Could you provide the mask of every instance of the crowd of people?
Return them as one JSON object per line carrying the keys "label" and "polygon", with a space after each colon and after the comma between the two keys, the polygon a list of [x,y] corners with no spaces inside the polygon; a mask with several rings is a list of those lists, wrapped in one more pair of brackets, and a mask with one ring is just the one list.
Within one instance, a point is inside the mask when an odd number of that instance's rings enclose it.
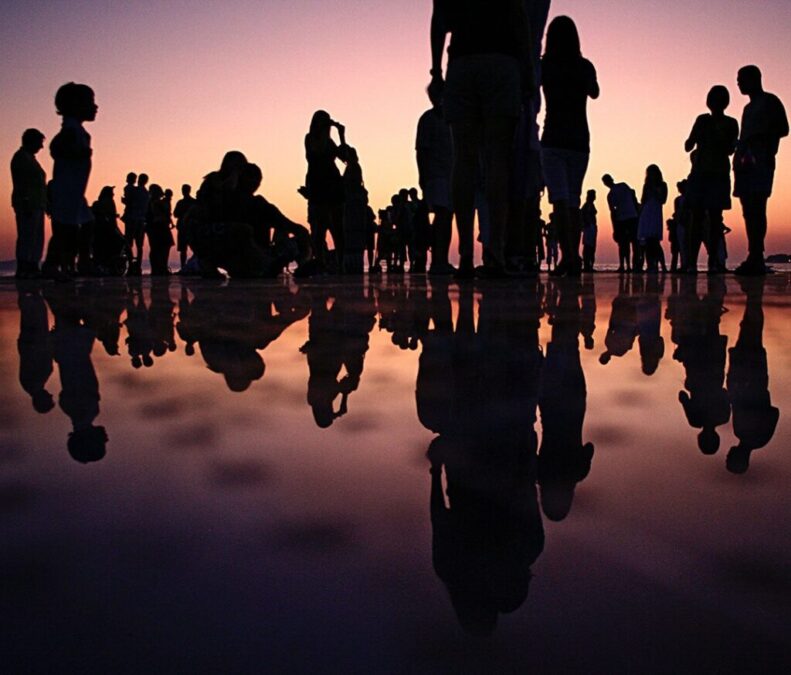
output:
{"label": "crowd of people", "polygon": [[[13,203],[18,227],[17,258],[19,277],[141,273],[144,243],[148,240],[151,274],[168,275],[170,250],[177,244],[182,272],[212,277],[223,271],[234,277],[274,277],[293,263],[298,276],[326,273],[362,274],[367,260],[369,272],[390,271],[491,278],[534,275],[543,261],[553,275],[575,275],[595,270],[598,226],[594,190],[581,199],[590,153],[587,102],[601,95],[595,67],[582,53],[580,37],[573,19],[560,15],[547,24],[550,0],[516,0],[493,6],[481,0],[434,0],[431,28],[432,67],[428,94],[432,105],[417,122],[416,157],[422,198],[415,188],[400,190],[378,216],[370,204],[357,149],[346,142],[346,128],[321,109],[314,114],[304,141],[308,175],[299,191],[306,199],[309,229],[290,220],[259,194],[262,170],[238,151],[227,152],[218,170],[207,174],[193,199],[190,185],[182,186],[182,199],[172,208],[173,191],[148,182],[147,174],[128,174],[119,218],[112,187],[105,186],[91,208],[85,198],[92,160],[91,139],[83,124],[94,120],[98,110],[92,88],[71,82],[59,88],[54,101],[63,126],[50,145],[54,173],[49,183],[35,156],[43,147],[44,133],[28,128],[12,161]],[[731,207],[731,193],[741,200],[749,249],[748,258],[734,270],[740,274],[765,274],[766,203],[771,195],[779,141],[790,132],[785,110],[778,97],[763,90],[761,71],[751,64],[738,70],[738,90],[749,98],[740,123],[725,114],[731,98],[727,87],[715,85],[707,96],[708,113],[698,116],[684,145],[692,160],[688,178],[681,182],[667,231],[672,257],[670,271],[697,273],[700,247],[705,246],[710,274],[728,271],[723,212]],[[622,272],[667,270],[663,246],[668,189],[658,165],[650,164],[639,201],[633,189],[609,175],[603,177]],[[455,219],[459,245],[458,269],[449,263],[452,224]],[[52,233],[42,268],[45,212],[51,217]],[[474,267],[475,221],[483,252],[483,265]],[[546,223],[540,216],[544,192],[552,208]],[[545,114],[540,136],[537,117],[543,105]]]}

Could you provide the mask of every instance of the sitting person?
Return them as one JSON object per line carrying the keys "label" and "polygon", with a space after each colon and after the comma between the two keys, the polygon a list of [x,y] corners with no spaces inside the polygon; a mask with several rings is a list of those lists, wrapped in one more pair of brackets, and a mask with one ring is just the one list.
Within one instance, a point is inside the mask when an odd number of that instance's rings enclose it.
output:
{"label": "sitting person", "polygon": [[[261,171],[257,166],[249,164],[245,156],[239,151],[229,151],[225,156],[219,170],[206,176],[197,194],[197,204],[191,215],[192,247],[200,262],[201,273],[205,276],[216,276],[220,267],[233,277],[275,277],[291,261],[307,262],[311,256],[309,244],[305,240],[308,231],[284,217],[277,208],[255,193],[261,183]],[[269,237],[269,229],[274,229],[277,236],[273,244]]]}

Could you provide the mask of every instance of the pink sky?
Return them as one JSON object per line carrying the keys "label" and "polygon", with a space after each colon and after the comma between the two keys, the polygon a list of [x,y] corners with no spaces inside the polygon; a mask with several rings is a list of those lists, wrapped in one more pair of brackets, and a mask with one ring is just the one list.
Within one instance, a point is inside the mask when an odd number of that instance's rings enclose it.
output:
{"label": "pink sky", "polygon": [[[414,150],[415,125],[427,102],[424,92],[430,64],[428,33],[430,0],[406,0],[397,4],[348,0],[299,2],[231,0],[221,4],[190,1],[121,3],[111,2],[9,2],[0,9],[0,155],[9,161],[26,126],[39,127],[50,139],[60,126],[51,101],[59,84],[72,80],[93,85],[100,108],[97,121],[88,127],[94,141],[94,169],[87,197],[92,201],[103,184],[121,186],[127,171],[147,172],[153,181],[177,191],[182,181],[198,186],[201,176],[215,168],[226,149],[240,149],[264,169],[263,193],[296,221],[305,222],[305,202],[295,193],[304,178],[303,138],[313,111],[323,107],[347,126],[348,141],[359,150],[374,209],[385,205],[396,188],[417,184]],[[736,91],[735,73],[742,64],[755,63],[763,69],[765,86],[791,106],[791,71],[785,34],[791,24],[791,6],[782,0],[755,3],[619,0],[601,3],[579,0],[554,0],[551,15],[568,14],[578,22],[585,55],[596,64],[602,89],[601,99],[591,103],[592,155],[586,186],[605,194],[598,178],[606,171],[640,189],[645,165],[658,163],[671,187],[688,172],[683,143],[711,85],[726,84],[733,95],[730,113],[739,119],[745,99]],[[791,250],[791,140],[781,145],[775,195],[770,203],[769,252]],[[12,259],[16,231],[10,204],[10,174],[5,168],[0,179],[0,259]],[[604,200],[600,204],[600,260],[615,258]],[[743,226],[738,208],[725,218],[734,230],[728,241],[736,260],[744,250]],[[49,174],[52,165],[45,149],[39,156]]]}

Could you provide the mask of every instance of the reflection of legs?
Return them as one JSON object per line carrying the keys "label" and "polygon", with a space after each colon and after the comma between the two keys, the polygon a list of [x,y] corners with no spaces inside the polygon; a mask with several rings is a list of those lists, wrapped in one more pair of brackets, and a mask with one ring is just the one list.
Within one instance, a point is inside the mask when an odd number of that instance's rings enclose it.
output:
{"label": "reflection of legs", "polygon": [[475,175],[482,130],[479,124],[472,122],[455,122],[451,124],[454,146],[454,160],[452,182],[453,208],[455,214],[459,239],[460,273],[471,273],[473,266],[475,191]]}
{"label": "reflection of legs", "polygon": [[491,226],[491,233],[488,251],[495,264],[500,266],[504,265],[504,253],[509,197],[510,158],[516,126],[516,120],[504,117],[490,119],[485,122],[483,135],[484,171]]}

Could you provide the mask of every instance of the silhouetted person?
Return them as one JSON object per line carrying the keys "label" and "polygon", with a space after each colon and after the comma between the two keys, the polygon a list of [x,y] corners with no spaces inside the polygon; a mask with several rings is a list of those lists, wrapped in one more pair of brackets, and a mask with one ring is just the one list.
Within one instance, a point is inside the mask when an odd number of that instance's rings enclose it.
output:
{"label": "silhouetted person", "polygon": [[724,234],[723,211],[731,209],[730,156],[735,152],[739,131],[738,122],[724,113],[730,102],[730,96],[726,87],[719,85],[709,91],[706,104],[711,113],[700,115],[696,120],[685,145],[686,152],[695,152],[695,158],[687,186],[687,198],[692,217],[685,244],[687,264],[686,271],[693,273],[697,271],[697,261],[701,242],[705,243],[708,254],[708,272],[724,272],[725,268],[720,262],[720,252],[724,247]]}
{"label": "silhouetted person", "polygon": [[642,372],[649,377],[655,373],[664,354],[665,347],[664,340],[661,334],[661,322],[662,316],[661,301],[664,277],[649,276],[644,288],[637,298],[636,307],[636,316],[638,336],[638,343],[641,360]]}
{"label": "silhouetted person", "polygon": [[748,242],[748,258],[734,271],[738,274],[751,275],[765,274],[764,253],[764,242],[767,230],[767,202],[772,193],[779,140],[789,134],[789,125],[786,112],[780,100],[773,94],[763,91],[761,72],[757,66],[751,65],[740,68],[737,78],[739,90],[750,99],[743,112],[741,124],[741,132],[734,161],[735,195],[740,198],[742,206]]}
{"label": "silhouetted person", "polygon": [[[358,287],[340,290],[328,309],[327,304],[329,292],[325,290],[316,293],[313,299],[309,325],[309,340],[299,349],[307,358],[310,373],[307,396],[316,424],[321,428],[328,428],[335,420],[348,412],[348,396],[359,387],[363,369],[365,354],[368,350],[369,334],[375,322],[375,309],[371,300],[358,293]],[[339,379],[339,375],[345,367],[346,375]],[[341,399],[336,410],[335,402],[339,395]]]}
{"label": "silhouetted person", "polygon": [[114,196],[114,188],[110,186],[104,186],[95,202],[91,206],[94,222],[93,260],[95,273],[99,275],[122,275],[126,270],[127,258],[125,240],[118,227],[118,214]]}
{"label": "silhouetted person", "polygon": [[169,272],[168,261],[170,250],[174,243],[171,231],[171,220],[168,207],[164,193],[161,187],[156,184],[152,184],[149,191],[149,200],[145,230],[149,244],[149,257],[152,276],[167,276]]}
{"label": "silhouetted person", "polygon": [[107,433],[104,427],[93,425],[99,414],[99,385],[91,358],[96,333],[85,325],[82,316],[83,307],[75,289],[62,286],[47,289],[46,298],[54,316],[54,325],[52,331],[54,359],[58,366],[62,390],[59,397],[59,406],[71,419],[73,430],[69,435],[67,445],[69,453],[77,462],[86,463],[101,460],[106,454]]}
{"label": "silhouetted person", "polygon": [[53,161],[53,176],[49,190],[53,234],[48,247],[46,266],[51,273],[69,275],[74,272],[74,261],[79,252],[79,266],[82,273],[90,272],[90,231],[93,217],[86,200],[85,193],[92,165],[91,139],[82,124],[95,120],[98,108],[93,90],[86,85],[69,82],[58,89],[55,98],[56,111],[62,116],[62,128],[49,145]]}
{"label": "silhouetted person", "polygon": [[428,251],[431,245],[432,235],[432,228],[429,218],[429,211],[426,199],[420,197],[416,188],[411,188],[409,192],[410,198],[409,204],[412,211],[412,228],[413,232],[412,243],[412,251],[410,265],[410,272],[423,274],[427,271],[427,265]]}
{"label": "silhouetted person", "polygon": [[767,354],[762,342],[764,319],[762,306],[764,281],[759,280],[745,280],[742,284],[742,289],[746,294],[746,304],[737,342],[729,351],[729,366],[727,378],[727,387],[733,411],[733,428],[739,444],[730,449],[727,458],[727,467],[729,471],[740,474],[748,471],[751,453],[755,450],[765,447],[773,438],[779,419],[779,409],[773,406],[768,388],[769,383]]}
{"label": "silhouetted person", "polygon": [[[345,127],[332,119],[326,111],[320,110],[315,112],[312,118],[309,131],[305,138],[305,149],[308,166],[304,189],[300,192],[308,199],[308,220],[311,230],[314,253],[321,265],[327,265],[326,250],[326,237],[328,230],[332,237],[337,268],[341,267],[343,259],[343,215],[344,187],[342,177],[336,163],[337,159],[344,159],[346,150]],[[333,127],[338,130],[339,144],[335,143],[330,134]]]}
{"label": "silhouetted person", "polygon": [[137,276],[141,275],[146,225],[148,214],[150,196],[147,186],[149,178],[147,174],[140,174],[137,178],[137,183],[133,184],[135,174],[131,173],[127,177],[127,185],[124,190],[124,199],[125,209],[123,218],[125,225],[125,236],[131,257],[129,274]]}
{"label": "silhouetted person", "polygon": [[657,272],[661,266],[662,271],[666,271],[664,255],[661,244],[663,238],[664,226],[663,206],[667,202],[668,194],[668,188],[663,178],[660,168],[654,164],[647,166],[642,194],[637,236],[639,242],[644,246],[646,263],[648,272]]}
{"label": "silhouetted person", "polygon": [[353,274],[362,274],[364,267],[363,257],[366,245],[368,210],[368,192],[365,187],[362,171],[356,149],[349,147],[346,151],[346,167],[343,174],[344,200],[343,213],[343,232],[344,250],[342,264],[343,272]]}
{"label": "silhouetted person", "polygon": [[191,194],[192,189],[190,185],[184,184],[181,189],[182,198],[176,204],[172,215],[176,218],[177,240],[177,248],[180,258],[180,268],[186,267],[189,244],[188,219],[188,214],[191,208],[195,205],[196,201]]}
{"label": "silhouetted person", "polygon": [[719,449],[720,441],[717,427],[727,423],[730,417],[730,406],[724,386],[727,337],[719,332],[726,288],[722,278],[710,278],[707,290],[702,299],[698,297],[694,278],[686,278],[682,280],[680,295],[668,300],[667,314],[673,329],[672,338],[677,346],[672,357],[685,367],[685,391],[679,392],[679,399],[691,427],[700,429],[698,436],[698,448],[705,454],[713,454]]}
{"label": "silhouetted person", "polygon": [[45,135],[36,129],[28,129],[23,133],[21,146],[16,152],[11,160],[12,192],[12,206],[14,210],[17,230],[16,259],[17,264],[16,277],[20,279],[35,278],[39,276],[39,268],[44,248],[44,219],[47,202],[46,174],[36,158],[36,154],[42,149]]}
{"label": "silhouetted person", "polygon": [[632,292],[632,282],[624,277],[620,277],[618,292],[613,299],[608,327],[604,342],[606,350],[599,358],[600,364],[605,365],[614,357],[622,357],[631,350],[638,333],[637,318],[637,301]]}
{"label": "silhouetted person", "polygon": [[598,98],[600,91],[594,66],[582,56],[578,32],[574,22],[567,16],[555,17],[548,27],[545,52],[541,63],[542,86],[546,101],[546,113],[541,141],[544,176],[554,213],[562,259],[553,273],[560,274],[579,274],[581,267],[579,252],[581,225],[579,211],[582,185],[588,164],[590,151],[590,135],[587,117],[587,100]]}
{"label": "silhouetted person", "polygon": [[[506,241],[506,257],[509,267],[521,276],[533,276],[539,271],[538,247],[541,237],[541,196],[545,186],[541,160],[541,148],[537,119],[542,103],[540,88],[536,89],[524,97],[513,150],[513,169],[508,231]],[[540,63],[543,38],[549,12],[550,0],[525,0],[524,4],[530,29],[530,66],[533,72],[533,81],[537,83],[541,81]]]}
{"label": "silhouetted person", "polygon": [[[544,549],[544,534],[535,487],[536,436],[535,425],[542,357],[538,343],[538,308],[535,294],[529,294],[515,312],[512,301],[497,294],[482,299],[477,335],[474,328],[472,288],[461,288],[457,329],[453,332],[446,287],[432,288],[432,316],[434,327],[426,336],[419,372],[416,395],[421,422],[439,434],[432,442],[427,454],[431,463],[431,511],[434,570],[446,586],[457,617],[466,632],[486,635],[494,630],[499,614],[513,612],[525,602],[532,576],[530,567]],[[441,475],[445,468],[448,504],[446,508]]]}
{"label": "silhouetted person", "polygon": [[552,339],[548,345],[541,380],[539,403],[543,433],[538,459],[538,481],[543,512],[551,521],[562,521],[570,512],[576,487],[589,473],[594,452],[594,444],[582,442],[587,395],[585,379],[580,360],[579,343],[580,324],[579,285],[575,280],[565,280],[558,288],[558,300],[548,310],[552,318]]}
{"label": "silhouetted person", "polygon": [[667,221],[668,237],[671,249],[671,262],[670,271],[675,272],[685,269],[688,257],[687,252],[687,239],[691,216],[686,199],[687,180],[685,179],[676,183],[678,194],[674,200],[674,208],[672,218]]}
{"label": "silhouetted person", "polygon": [[619,252],[619,272],[628,272],[637,267],[638,258],[637,245],[638,210],[637,198],[633,189],[624,182],[616,183],[611,175],[605,174],[602,178],[602,182],[609,190],[607,199],[613,226],[613,239],[617,243]]}
{"label": "silhouetted person", "polygon": [[594,270],[598,231],[597,222],[597,210],[595,205],[596,195],[595,190],[588,190],[586,200],[581,209],[582,231],[583,259],[583,271],[588,272],[593,272]]}
{"label": "silhouetted person", "polygon": [[450,127],[444,117],[442,107],[442,94],[439,89],[429,87],[428,92],[432,107],[421,115],[417,126],[416,155],[420,187],[427,204],[429,212],[433,213],[430,274],[449,274],[455,271],[448,261],[453,217],[451,187],[453,164],[453,145]]}
{"label": "silhouetted person", "polygon": [[[484,275],[502,276],[505,264],[504,252],[508,214],[510,168],[514,135],[521,111],[522,98],[534,91],[530,27],[522,0],[511,0],[493,5],[483,0],[434,0],[431,30],[432,63],[430,88],[434,92],[443,92],[443,112],[452,129],[454,148],[454,163],[452,184],[453,204],[459,234],[460,276],[471,277],[474,273],[473,260],[476,169],[482,157],[491,228],[489,236],[484,238]],[[447,34],[451,35],[448,53],[447,82],[443,82],[442,59]]]}
{"label": "silhouetted person", "polygon": [[52,394],[45,388],[53,370],[53,352],[52,341],[49,330],[49,322],[46,305],[42,296],[40,288],[18,286],[18,304],[20,312],[20,330],[18,339],[19,367],[19,381],[22,388],[31,398],[33,409],[42,414],[49,412],[55,406]]}

